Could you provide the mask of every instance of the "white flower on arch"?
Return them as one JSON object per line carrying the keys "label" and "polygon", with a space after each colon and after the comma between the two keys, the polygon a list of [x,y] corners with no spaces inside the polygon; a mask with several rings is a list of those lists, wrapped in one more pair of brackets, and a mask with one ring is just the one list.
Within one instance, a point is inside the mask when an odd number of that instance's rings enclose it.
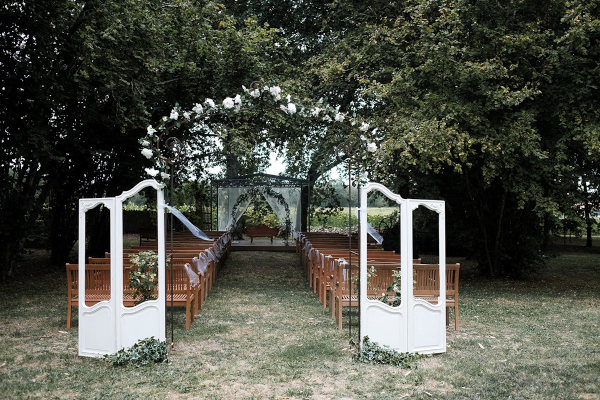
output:
{"label": "white flower on arch", "polygon": [[159,171],[153,168],[147,168],[146,167],[145,172],[152,177],[156,177],[154,176],[158,175]]}
{"label": "white flower on arch", "polygon": [[147,135],[151,137],[153,134],[157,132],[152,126],[153,125],[149,125],[147,128]]}
{"label": "white flower on arch", "polygon": [[151,159],[153,155],[153,154],[152,150],[148,148],[144,148],[143,150],[142,148],[141,154],[147,158],[147,159]]}
{"label": "white flower on arch", "polygon": [[201,114],[203,112],[203,108],[201,104],[200,103],[196,103],[194,107],[193,106],[192,111],[196,113],[197,114]]}
{"label": "white flower on arch", "polygon": [[175,120],[177,120],[179,116],[179,114],[177,110],[176,109],[172,109],[170,115],[170,119]]}
{"label": "white flower on arch", "polygon": [[204,104],[211,108],[215,108],[216,106],[213,100],[209,98],[206,98],[204,103],[206,103]]}
{"label": "white flower on arch", "polygon": [[368,131],[369,127],[369,124],[365,122],[363,122],[360,127],[360,131],[364,132]]}
{"label": "white flower on arch", "polygon": [[367,147],[367,151],[372,153],[376,151],[377,150],[377,146],[376,143],[372,142],[370,143],[369,143]]}
{"label": "white flower on arch", "polygon": [[342,113],[337,112],[337,114],[335,116],[335,120],[338,122],[343,122],[345,117]]}
{"label": "white flower on arch", "polygon": [[296,113],[297,109],[296,110],[296,105],[293,103],[288,103],[287,108],[287,112],[292,115]]}
{"label": "white flower on arch", "polygon": [[272,86],[274,87],[270,87],[269,90],[270,94],[274,97],[275,100],[280,100],[281,88],[278,86]]}
{"label": "white flower on arch", "polygon": [[223,105],[225,109],[230,109],[234,107],[234,100],[230,97],[226,97],[223,101]]}

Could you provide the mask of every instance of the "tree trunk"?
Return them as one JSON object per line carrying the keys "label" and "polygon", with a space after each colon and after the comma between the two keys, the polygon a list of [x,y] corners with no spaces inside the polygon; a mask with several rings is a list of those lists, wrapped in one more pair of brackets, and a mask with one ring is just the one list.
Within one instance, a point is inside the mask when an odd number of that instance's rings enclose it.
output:
{"label": "tree trunk", "polygon": [[494,244],[494,255],[493,264],[494,262],[493,270],[497,273],[501,269],[504,273],[504,266],[499,267],[498,262],[500,257],[501,243],[502,225],[507,195],[508,193],[506,189],[503,189],[501,204],[497,221],[497,227],[496,236]]}
{"label": "tree trunk", "polygon": [[588,188],[587,181],[586,183],[585,178],[582,178],[582,181],[584,193],[584,215],[586,226],[586,247],[592,247],[592,227],[591,210],[591,206],[589,201]]}
{"label": "tree trunk", "polygon": [[8,278],[12,272],[12,264],[10,246],[9,242],[3,239],[0,245],[0,261],[1,265],[0,270],[0,282],[5,283],[8,279]]}
{"label": "tree trunk", "polygon": [[309,227],[308,222],[309,222],[310,204],[310,197],[313,192],[315,181],[321,176],[315,170],[311,169],[307,173],[308,186],[303,186],[301,189],[301,231],[304,232],[308,231]]}

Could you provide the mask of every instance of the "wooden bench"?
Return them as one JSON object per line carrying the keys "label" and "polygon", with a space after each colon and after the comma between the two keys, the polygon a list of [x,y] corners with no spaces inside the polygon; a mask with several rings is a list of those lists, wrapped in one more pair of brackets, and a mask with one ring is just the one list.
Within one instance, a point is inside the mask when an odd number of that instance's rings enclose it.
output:
{"label": "wooden bench", "polygon": [[271,241],[271,244],[273,244],[273,239],[279,232],[279,228],[272,228],[266,225],[263,224],[255,226],[250,226],[246,227],[245,232],[250,238],[252,244],[254,237],[269,237]]}
{"label": "wooden bench", "polygon": [[[334,260],[334,267],[335,271],[331,288],[332,292],[330,302],[330,309],[332,316],[336,321],[338,329],[342,329],[342,307],[349,306],[350,302],[358,306],[358,297],[350,276],[356,276],[358,271],[356,266],[351,267],[352,275],[348,272],[349,265],[343,266],[339,260]],[[413,264],[413,296],[427,301],[433,304],[437,304],[439,293],[439,266],[435,264]],[[446,323],[449,324],[449,308],[454,306],[455,322],[455,330],[459,330],[458,292],[460,264],[446,264]],[[372,278],[367,290],[367,297],[371,299],[378,299],[387,289],[393,283],[392,272],[399,268],[399,264],[375,264],[377,277]]]}
{"label": "wooden bench", "polygon": [[[111,296],[110,277],[110,264],[98,264],[85,264],[85,305],[90,306],[102,301],[110,300]],[[197,309],[196,300],[199,296],[200,284],[193,288],[190,282],[190,278],[183,265],[175,265],[173,271],[173,305],[186,307],[186,330],[190,327]],[[72,307],[79,305],[79,272],[78,264],[72,264],[66,263],[68,292],[67,329],[71,329],[72,315]],[[127,307],[135,305],[135,300],[132,295],[129,286],[129,268],[125,267],[123,273],[123,305]],[[171,305],[171,275],[169,270],[166,274],[166,291],[167,305]]]}

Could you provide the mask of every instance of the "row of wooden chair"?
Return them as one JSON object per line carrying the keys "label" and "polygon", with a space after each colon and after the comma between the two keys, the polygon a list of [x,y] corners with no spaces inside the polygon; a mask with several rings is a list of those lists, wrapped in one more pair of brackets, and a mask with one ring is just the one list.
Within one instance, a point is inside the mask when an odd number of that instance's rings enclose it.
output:
{"label": "row of wooden chair", "polygon": [[[343,235],[315,233],[299,233],[296,237],[296,249],[300,254],[308,282],[326,309],[328,302],[331,315],[336,321],[338,328],[342,329],[342,308],[352,305],[358,305],[357,281],[359,260],[358,243],[355,238],[350,239]],[[381,249],[370,243],[367,252],[368,268],[375,268],[375,275],[369,278],[367,289],[367,297],[372,299],[390,298],[396,294],[387,290],[393,283],[393,272],[400,269],[400,255]],[[422,264],[422,259],[413,259],[413,296],[436,304],[439,296],[439,266],[435,264]],[[454,308],[455,330],[459,330],[458,296],[459,264],[447,264],[446,269],[446,319],[449,324],[449,308]]]}
{"label": "row of wooden chair", "polygon": [[[186,307],[186,329],[188,329],[201,308],[215,280],[218,271],[231,251],[231,237],[229,233],[221,233],[214,242],[200,241],[193,237],[178,233],[175,238],[174,245],[178,250],[171,252],[167,248],[166,295],[166,305]],[[106,252],[105,257],[88,257],[88,262],[85,266],[85,304],[89,306],[111,298],[110,260],[110,254]],[[142,245],[123,250],[123,306],[134,306],[136,301],[129,286],[131,262],[129,256],[142,251],[157,250],[157,241],[148,241]],[[79,304],[78,282],[79,278],[79,264],[66,264],[68,295],[67,330],[71,328],[72,314],[72,308]]]}

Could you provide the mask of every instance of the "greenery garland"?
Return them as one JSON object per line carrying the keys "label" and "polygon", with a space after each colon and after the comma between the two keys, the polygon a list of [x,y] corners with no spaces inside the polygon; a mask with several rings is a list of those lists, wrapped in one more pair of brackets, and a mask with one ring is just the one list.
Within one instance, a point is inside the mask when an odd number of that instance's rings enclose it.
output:
{"label": "greenery garland", "polygon": [[354,361],[373,365],[382,364],[387,364],[404,368],[416,368],[416,361],[424,356],[418,353],[399,352],[387,346],[381,346],[376,343],[370,341],[369,337],[365,336],[363,340],[362,352],[359,347],[352,357]]}
{"label": "greenery garland", "polygon": [[142,339],[129,348],[119,350],[116,354],[105,355],[103,358],[114,366],[120,366],[128,364],[132,364],[136,367],[141,367],[157,363],[168,363],[168,356],[167,345],[165,341],[161,341],[151,336],[150,338]]}
{"label": "greenery garland", "polygon": [[268,187],[264,187],[253,187],[243,194],[239,196],[231,211],[231,218],[234,219],[240,205],[251,198],[256,197],[260,195],[266,196],[266,195],[270,196],[274,198],[284,207],[286,214],[284,222],[284,235],[287,239],[291,232],[291,223],[289,206],[285,200],[282,194],[275,192],[272,188]]}

